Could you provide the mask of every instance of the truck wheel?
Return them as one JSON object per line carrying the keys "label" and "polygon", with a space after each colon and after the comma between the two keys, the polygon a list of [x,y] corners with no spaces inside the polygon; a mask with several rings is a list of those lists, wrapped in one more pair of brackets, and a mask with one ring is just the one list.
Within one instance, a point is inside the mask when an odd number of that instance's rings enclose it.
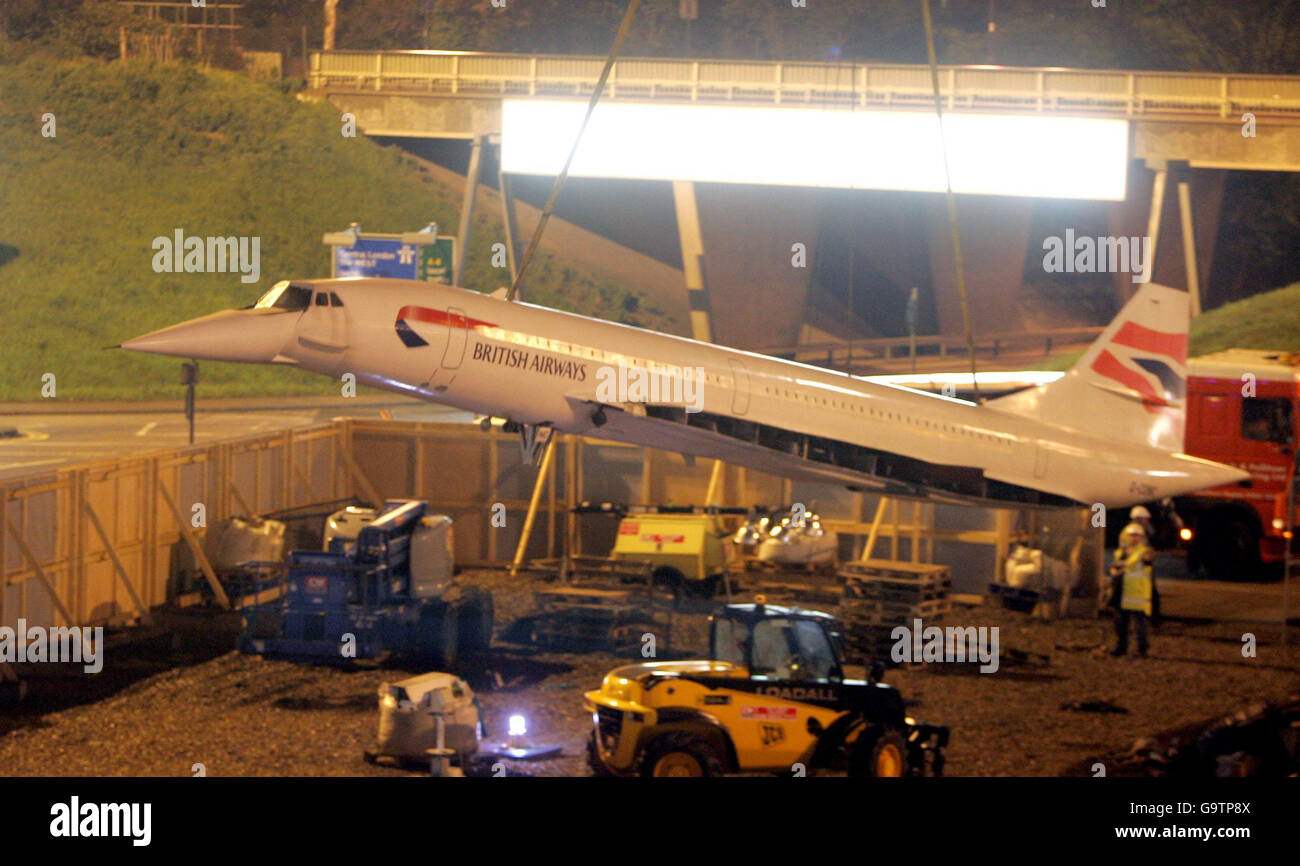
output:
{"label": "truck wheel", "polygon": [[854,752],[850,767],[850,776],[875,778],[884,777],[903,777],[909,774],[908,751],[906,742],[900,734],[891,730],[885,730],[873,736],[870,732],[864,733]]}
{"label": "truck wheel", "polygon": [[456,666],[458,659],[458,622],[455,609],[451,605],[436,603],[424,608],[418,621],[415,653],[420,663],[442,671],[448,671]]}
{"label": "truck wheel", "polygon": [[589,735],[586,744],[586,753],[588,766],[593,776],[602,777],[609,777],[613,775],[599,756],[595,731],[593,730]]}
{"label": "truck wheel", "polygon": [[651,576],[651,588],[661,586],[670,591],[676,591],[683,588],[686,581],[684,575],[678,569],[667,566],[663,566],[654,570]]}
{"label": "truck wheel", "polygon": [[716,596],[718,586],[721,581],[721,575],[713,575],[701,580],[689,582],[690,594],[695,597],[703,599],[711,599]]}
{"label": "truck wheel", "polygon": [[643,752],[640,764],[640,776],[645,777],[711,777],[723,775],[725,771],[721,758],[709,741],[702,737],[684,732],[674,732],[661,735],[650,742]]}
{"label": "truck wheel", "polygon": [[1202,521],[1202,531],[1196,557],[1212,579],[1225,581],[1253,579],[1258,576],[1260,565],[1259,538],[1257,532],[1243,519],[1229,515],[1220,517],[1221,523],[1212,513],[1209,520]]}
{"label": "truck wheel", "polygon": [[458,618],[458,626],[460,645],[460,654],[464,656],[485,653],[490,648],[494,624],[494,603],[492,595],[477,588],[463,599]]}

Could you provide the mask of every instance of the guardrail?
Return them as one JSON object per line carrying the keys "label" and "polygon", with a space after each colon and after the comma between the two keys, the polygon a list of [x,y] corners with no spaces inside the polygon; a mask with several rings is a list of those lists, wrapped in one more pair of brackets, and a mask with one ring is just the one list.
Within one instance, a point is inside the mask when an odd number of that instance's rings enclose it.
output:
{"label": "guardrail", "polygon": [[[908,336],[859,340],[802,344],[794,346],[769,347],[753,350],[763,354],[789,358],[838,369],[848,363],[857,364],[906,358],[913,341]],[[1062,346],[1090,343],[1105,329],[1101,327],[1079,327],[1030,331],[985,333],[974,337],[976,354],[996,358],[1005,353],[1032,351],[1040,349],[1045,357]],[[965,337],[960,335],[919,335],[914,339],[918,357],[965,356],[968,350]]]}
{"label": "guardrail", "polygon": [[[948,110],[997,110],[1121,115],[1127,117],[1194,115],[1234,119],[1244,112],[1300,117],[1300,76],[1228,75],[1196,73],[1088,70],[1038,67],[945,66],[940,67],[940,89]],[[617,61],[606,86],[606,98],[732,104],[811,105],[851,108],[931,108],[933,99],[928,66],[889,64],[743,61],[706,59],[634,58]],[[591,93],[604,61],[596,57],[433,51],[332,51],[312,53],[310,80],[312,88],[424,93],[468,97],[585,97]]]}

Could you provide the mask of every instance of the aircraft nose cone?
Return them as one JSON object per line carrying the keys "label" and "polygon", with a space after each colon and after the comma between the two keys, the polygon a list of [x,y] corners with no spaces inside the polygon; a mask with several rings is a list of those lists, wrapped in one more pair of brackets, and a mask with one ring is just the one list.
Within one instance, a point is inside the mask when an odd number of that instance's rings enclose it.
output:
{"label": "aircraft nose cone", "polygon": [[291,335],[296,316],[278,311],[244,310],[229,310],[198,318],[152,332],[123,342],[120,348],[147,353],[205,360],[257,363],[270,361],[282,352]]}
{"label": "aircraft nose cone", "polygon": [[1219,484],[1224,485],[1237,483],[1248,480],[1252,477],[1249,472],[1232,467],[1225,467],[1221,473],[1223,477]]}
{"label": "aircraft nose cone", "polygon": [[1251,479],[1250,473],[1235,467],[1194,457],[1199,465],[1190,474],[1190,479],[1196,481],[1198,485],[1196,489],[1207,489],[1236,484]]}

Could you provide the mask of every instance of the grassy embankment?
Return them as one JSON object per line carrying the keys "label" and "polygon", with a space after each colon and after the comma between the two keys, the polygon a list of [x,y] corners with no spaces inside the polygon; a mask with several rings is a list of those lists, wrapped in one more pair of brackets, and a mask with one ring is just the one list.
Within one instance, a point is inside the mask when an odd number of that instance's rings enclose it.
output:
{"label": "grassy embankment", "polygon": [[[1233,348],[1258,349],[1300,352],[1300,282],[1219,307],[1194,319],[1191,325],[1189,341],[1189,355],[1193,357]],[[1082,353],[1072,353],[1054,357],[1050,361],[1035,365],[1032,369],[1053,370],[1066,370],[1078,360]]]}
{"label": "grassy embankment", "polygon": [[[177,398],[178,360],[103,349],[133,336],[197,315],[250,303],[280,278],[329,276],[329,254],[320,237],[358,220],[367,231],[410,231],[434,219],[446,233],[454,233],[460,205],[446,200],[397,148],[383,148],[363,136],[343,138],[338,113],[329,105],[304,103],[276,88],[239,75],[187,66],[13,57],[0,45],[0,317],[0,401],[40,399],[43,373],[55,373],[58,400]],[[539,254],[529,271],[530,301],[646,327],[664,327],[666,314],[597,274],[568,266],[551,255]],[[261,280],[243,284],[237,273],[154,273],[152,240],[179,229],[192,236],[260,236]],[[203,365],[201,390],[204,397],[330,393],[336,384],[290,369],[218,363]],[[489,291],[509,281],[508,272],[491,266],[491,246],[504,238],[494,214],[477,218],[462,286]],[[41,117],[48,111],[56,116],[56,138],[41,137]]]}

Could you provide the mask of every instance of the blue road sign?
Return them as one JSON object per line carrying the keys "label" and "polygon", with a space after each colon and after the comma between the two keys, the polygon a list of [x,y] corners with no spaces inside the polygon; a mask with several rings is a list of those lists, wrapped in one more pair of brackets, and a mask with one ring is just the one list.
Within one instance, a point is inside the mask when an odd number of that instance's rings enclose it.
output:
{"label": "blue road sign", "polygon": [[417,279],[420,262],[419,248],[415,245],[403,243],[400,239],[391,239],[359,237],[352,246],[334,246],[335,264],[335,275],[339,277],[367,277]]}

